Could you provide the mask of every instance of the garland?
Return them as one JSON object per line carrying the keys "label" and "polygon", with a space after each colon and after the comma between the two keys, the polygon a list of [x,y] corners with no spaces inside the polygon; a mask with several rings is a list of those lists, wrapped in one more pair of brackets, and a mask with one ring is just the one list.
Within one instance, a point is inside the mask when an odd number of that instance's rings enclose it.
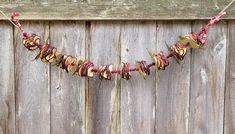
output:
{"label": "garland", "polygon": [[[169,54],[165,54],[161,51],[157,53],[153,53],[149,49],[148,52],[153,62],[149,64],[144,60],[138,61],[136,62],[135,67],[131,68],[129,63],[127,61],[126,63],[122,62],[122,69],[113,70],[113,64],[103,65],[98,66],[100,67],[96,67],[91,61],[87,60],[83,60],[70,55],[66,55],[61,53],[54,47],[50,45],[48,39],[43,46],[40,42],[40,36],[36,34],[30,34],[24,31],[23,27],[19,21],[16,17],[19,16],[19,13],[13,12],[10,19],[8,19],[11,23],[19,29],[23,36],[23,45],[30,51],[39,50],[39,52],[35,59],[41,59],[42,62],[48,62],[58,66],[67,72],[72,72],[75,76],[75,74],[82,77],[93,77],[95,73],[99,75],[99,79],[112,80],[112,74],[120,74],[123,79],[129,80],[131,77],[131,72],[135,72],[138,71],[141,76],[145,79],[150,73],[150,68],[155,66],[156,69],[160,70],[164,70],[169,64],[169,58],[173,57],[178,63],[183,60],[187,52],[187,50],[191,48],[196,49],[204,47],[207,41],[207,34],[209,26],[210,26],[221,20],[221,19],[226,13],[225,11],[235,0],[231,1],[220,13],[215,16],[207,23],[202,27],[198,33],[192,32],[184,36],[180,36],[178,41],[170,46],[166,45],[167,49],[168,47]],[[8,17],[4,13],[0,10],[1,13],[6,17]]]}

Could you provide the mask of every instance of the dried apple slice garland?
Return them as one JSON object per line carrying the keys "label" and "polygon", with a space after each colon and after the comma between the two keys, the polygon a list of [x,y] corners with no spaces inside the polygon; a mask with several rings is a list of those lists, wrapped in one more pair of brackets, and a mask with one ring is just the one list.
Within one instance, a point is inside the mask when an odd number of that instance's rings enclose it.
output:
{"label": "dried apple slice garland", "polygon": [[23,44],[30,52],[39,48],[39,52],[35,59],[39,59],[40,58],[42,62],[48,62],[58,66],[67,72],[71,72],[78,75],[82,77],[93,77],[95,73],[99,75],[99,79],[112,80],[112,74],[120,74],[123,79],[129,80],[131,77],[131,72],[138,71],[141,76],[145,79],[147,75],[150,75],[150,68],[154,66],[159,70],[164,70],[169,64],[169,58],[172,57],[178,62],[183,60],[186,54],[188,48],[200,48],[204,46],[206,42],[207,38],[207,33],[209,26],[219,21],[226,13],[222,11],[217,15],[210,20],[198,33],[191,33],[187,35],[179,37],[179,41],[174,44],[170,46],[166,45],[170,54],[166,55],[161,51],[155,54],[149,50],[148,52],[153,61],[153,63],[148,64],[145,60],[137,61],[134,68],[130,68],[129,63],[122,63],[122,69],[113,70],[113,64],[104,65],[100,65],[97,69],[91,61],[79,59],[73,56],[69,55],[65,55],[59,52],[58,52],[56,48],[51,46],[48,41],[45,45],[40,45],[40,36],[35,34],[31,35],[24,31],[23,27],[16,17],[20,15],[16,12],[12,13],[11,20],[19,29],[23,35]]}
{"label": "dried apple slice garland", "polygon": [[[97,69],[91,61],[87,60],[83,60],[70,55],[65,55],[57,51],[57,49],[49,44],[48,40],[44,46],[40,42],[40,36],[35,34],[31,34],[31,35],[24,31],[24,30],[19,20],[15,18],[20,15],[18,12],[12,12],[11,19],[7,19],[15,26],[20,30],[23,36],[23,44],[29,51],[33,51],[39,49],[39,52],[35,59],[41,59],[42,62],[48,62],[59,67],[67,72],[72,72],[74,76],[75,74],[84,77],[93,77],[95,73],[99,75],[99,79],[112,80],[112,74],[120,74],[123,79],[129,80],[131,77],[131,72],[138,71],[141,76],[145,79],[150,73],[150,68],[154,66],[159,70],[164,70],[169,64],[169,57],[173,57],[178,63],[183,60],[186,54],[188,48],[202,48],[205,44],[207,40],[207,33],[209,26],[210,26],[217,22],[226,14],[225,11],[235,0],[231,1],[219,14],[215,16],[207,23],[203,26],[197,34],[193,32],[188,34],[184,36],[180,36],[178,42],[170,46],[166,45],[170,54],[166,55],[161,51],[158,53],[154,53],[149,50],[147,50],[153,62],[149,64],[145,60],[137,61],[135,67],[131,68],[129,63],[122,63],[122,68],[117,70],[113,70],[113,64],[104,65],[100,65]],[[6,17],[7,17],[1,10],[0,12]]]}

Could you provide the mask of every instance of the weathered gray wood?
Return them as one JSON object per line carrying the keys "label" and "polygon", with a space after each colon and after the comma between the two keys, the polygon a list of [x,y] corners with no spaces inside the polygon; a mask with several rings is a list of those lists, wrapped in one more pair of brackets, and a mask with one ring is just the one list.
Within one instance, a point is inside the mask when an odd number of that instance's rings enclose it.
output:
{"label": "weathered gray wood", "polygon": [[[55,66],[51,66],[51,77],[51,134],[85,134],[85,79],[81,78],[77,75],[72,76],[72,73],[68,74],[64,71]],[[54,22],[50,25],[51,41],[51,45],[57,47],[59,51],[63,53],[63,54],[72,55],[85,60],[85,22]]]}
{"label": "weathered gray wood", "polygon": [[3,22],[1,20],[0,25],[0,63],[1,67],[0,68],[0,110],[0,134],[14,134],[15,132],[15,100],[14,79],[14,59],[13,38],[13,31],[12,27],[9,23]]}
{"label": "weathered gray wood", "polygon": [[[208,42],[204,49],[194,50],[192,51],[191,77],[190,110],[189,133],[192,134],[223,134],[223,127],[224,105],[224,98],[225,76],[225,71],[226,49],[226,44],[227,24],[219,23],[209,28],[208,34],[209,34],[208,38]],[[193,31],[198,31],[199,29],[205,22],[200,22],[193,25]]]}
{"label": "weathered gray wood", "polygon": [[[162,20],[169,19],[173,20],[178,19],[209,19],[216,14],[226,6],[231,0],[205,0],[201,1],[177,0],[130,0],[67,0],[42,0],[11,0],[9,1],[0,1],[0,7],[4,12],[9,14],[12,10],[21,12],[21,19],[32,20],[96,20],[141,20]],[[231,7],[230,7],[225,18],[230,19],[235,19],[235,4]],[[4,17],[0,15],[0,19],[6,19]]]}
{"label": "weathered gray wood", "polygon": [[[168,67],[163,71],[159,71],[159,76],[157,76],[157,80],[156,87],[157,87],[156,94],[156,123],[155,127],[156,129],[156,133],[167,134],[188,134],[188,126],[189,104],[189,99],[190,77],[190,50],[188,50],[184,60],[180,62],[179,66],[176,61],[172,58],[170,58],[170,63]],[[158,23],[157,36],[157,50],[162,51],[167,55],[169,53],[166,47],[165,43],[172,45],[177,42],[180,35],[184,35],[188,34],[191,30],[191,26],[189,22],[177,21],[162,21]]]}
{"label": "weathered gray wood", "polygon": [[235,21],[230,21],[228,24],[228,39],[227,48],[226,73],[226,80],[225,103],[225,113],[224,118],[225,116],[224,127],[224,134],[231,134],[235,133],[235,91],[234,93],[235,87],[235,48],[235,37],[234,39],[235,31]]}
{"label": "weathered gray wood", "polygon": [[[92,79],[90,79],[89,84],[87,96],[87,130],[88,134],[115,134],[119,133],[119,114],[120,92],[120,83],[117,79],[117,76],[113,75],[113,81],[99,80],[98,75],[97,75]],[[116,68],[120,61],[119,57],[120,55],[120,45],[119,41],[120,35],[120,24],[117,22],[114,23],[110,22],[92,22],[90,29],[90,36],[91,38],[89,48],[89,56],[91,61],[96,65],[105,65],[110,63],[114,64],[114,68]]]}
{"label": "weathered gray wood", "polygon": [[[155,90],[156,92],[154,70],[152,70],[150,76],[147,76],[146,80],[142,79],[138,72],[133,73],[131,80],[127,81],[123,80],[121,84],[121,134],[152,134],[154,133],[155,113]],[[155,50],[156,38],[156,21],[151,21],[149,22],[127,22],[122,26],[121,41],[121,46],[122,50],[121,57],[123,62],[129,62],[133,66],[136,64],[133,62],[138,61],[145,59],[148,63],[152,62],[148,54],[147,49]]]}
{"label": "weathered gray wood", "polygon": [[[35,52],[30,52],[23,46],[22,41],[22,36],[16,28],[15,33],[15,69],[16,89],[15,93],[16,97],[16,133],[19,134],[50,134],[50,97],[49,78],[49,74],[48,65],[43,63],[39,61],[33,61],[33,60],[37,53]],[[31,33],[36,33],[41,36],[43,41],[45,33],[45,25],[41,22],[26,22],[28,23],[23,23],[25,30]]]}
{"label": "weathered gray wood", "polygon": [[[229,29],[227,37],[227,25],[222,23],[218,24],[210,28],[208,44],[204,49],[194,49],[190,61],[190,50],[184,61],[179,65],[171,58],[169,67],[165,71],[161,71],[159,77],[155,78],[155,72],[153,68],[149,77],[144,81],[137,72],[133,73],[133,78],[129,81],[121,80],[113,75],[114,81],[100,81],[97,76],[91,79],[85,84],[86,79],[68,74],[56,67],[37,61],[32,61],[37,53],[28,51],[22,44],[21,34],[15,29],[15,48],[13,48],[13,33],[11,23],[0,22],[0,98],[0,134],[24,134],[73,133],[86,133],[90,134],[97,133],[121,133],[126,134],[131,133],[144,133],[213,134],[222,134],[224,129],[224,134],[233,134],[235,130],[234,107],[234,49],[234,38],[235,25],[234,21],[229,21]],[[51,26],[51,43],[61,51],[66,54],[74,55],[84,59],[87,54],[96,65],[103,64],[114,63],[115,67],[120,66],[120,61],[129,62],[133,65],[135,60],[145,59],[150,62],[151,60],[147,53],[146,48],[156,52],[162,50],[166,53],[165,41],[170,44],[176,41],[178,35],[183,35],[191,31],[189,21],[161,21],[157,23],[153,21],[141,22],[137,21],[119,22],[107,22],[103,21],[91,22],[91,27],[85,28],[85,22],[74,22],[68,21],[64,22],[54,21]],[[23,23],[27,31],[41,35],[43,41],[45,34],[49,33],[48,25],[42,22],[35,21]],[[198,22],[193,25],[193,31],[198,31],[204,22]],[[114,1],[118,5],[125,3],[131,3],[124,1]],[[224,87],[226,87],[226,99],[224,96]],[[227,54],[227,67],[225,64],[225,60]],[[225,83],[225,67],[227,70]],[[95,3],[95,1],[87,1],[90,3]],[[226,46],[226,38],[229,40]],[[223,108],[225,99],[225,109]]]}

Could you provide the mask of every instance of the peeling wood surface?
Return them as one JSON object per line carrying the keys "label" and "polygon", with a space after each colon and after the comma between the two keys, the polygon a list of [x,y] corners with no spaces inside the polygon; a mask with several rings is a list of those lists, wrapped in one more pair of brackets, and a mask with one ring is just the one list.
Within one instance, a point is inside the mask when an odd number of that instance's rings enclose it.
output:
{"label": "peeling wood surface", "polygon": [[[225,72],[227,37],[227,24],[220,23],[211,27],[208,32],[209,33],[207,47],[203,49],[192,52],[191,61],[193,61],[191,65],[191,88],[190,97],[189,134],[201,134],[205,133],[210,134],[223,134],[224,108],[224,99],[225,77]],[[193,31],[197,30],[206,22],[197,22],[193,24]]]}
{"label": "peeling wood surface", "polygon": [[[68,74],[64,71],[55,66],[51,66],[51,134],[66,134],[64,133],[72,134],[85,134],[85,79],[79,78],[75,75],[71,76],[73,74]],[[84,59],[85,57],[85,22],[65,22],[67,23],[60,22],[58,23],[53,21],[50,25],[51,42],[53,46],[57,47],[59,51],[65,54],[70,54],[79,58]]]}
{"label": "peeling wood surface", "polygon": [[[122,80],[119,76],[113,75],[113,81],[99,80],[97,75],[92,79],[82,78],[68,74],[54,66],[33,60],[38,52],[29,52],[22,44],[21,36],[18,31],[13,29],[12,25],[3,21],[0,22],[0,61],[1,65],[0,70],[0,134],[62,134],[66,133],[77,134],[143,134],[147,133],[178,134],[231,134],[235,133],[234,104],[233,89],[234,91],[234,33],[235,25],[233,20],[223,23],[219,23],[210,28],[208,33],[209,37],[207,46],[203,49],[193,50],[189,50],[184,61],[178,66],[172,58],[168,68],[164,71],[159,71],[159,78],[154,69],[151,69],[151,75],[144,81],[137,73],[133,73],[133,78],[129,81]],[[165,42],[170,44],[176,41],[179,35],[184,35],[192,31],[197,31],[207,21],[156,21],[152,20],[150,21],[49,21],[24,21],[23,24],[27,31],[41,35],[43,44],[48,34],[51,37],[50,42],[65,54],[71,54],[81,58],[91,59],[96,64],[104,64],[113,63],[115,68],[120,66],[121,61],[128,62],[133,66],[135,61],[143,59],[152,62],[147,53],[147,48],[155,52],[162,50],[166,53]]]}
{"label": "peeling wood surface", "polygon": [[[178,65],[176,61],[172,57],[170,61],[172,63],[167,67],[165,71],[161,71],[157,74],[156,89],[156,133],[163,134],[173,133],[174,134],[188,134],[189,102],[190,78],[190,50],[189,50],[184,60]],[[191,26],[188,20],[187,22],[182,21],[178,22],[166,21],[162,21],[157,23],[157,50],[160,51],[168,52],[167,47],[166,49],[165,43],[171,45],[178,41],[180,35],[184,35],[188,34],[191,30]]]}
{"label": "peeling wood surface", "polygon": [[13,36],[13,29],[9,23],[3,22],[1,20],[0,25],[0,58],[0,66],[1,64],[0,71],[0,134],[15,134],[15,94],[14,85],[15,87],[14,80],[14,57]]}
{"label": "peeling wood surface", "polygon": [[235,33],[235,23],[234,21],[230,21],[228,24],[228,37],[227,56],[226,77],[226,82],[225,101],[225,111],[224,134],[231,134],[235,132],[235,91],[234,93],[235,85],[235,46],[235,41],[234,37]]}
{"label": "peeling wood surface", "polygon": [[[180,0],[115,0],[16,0],[4,0],[0,2],[0,9],[4,11],[6,14],[10,14],[13,11],[17,11],[21,13],[21,19],[30,20],[161,20],[190,19],[209,19],[223,9],[231,0],[202,0],[198,1]],[[235,19],[235,4],[231,6],[227,12],[226,19]],[[7,19],[2,16],[0,14],[0,19]]]}

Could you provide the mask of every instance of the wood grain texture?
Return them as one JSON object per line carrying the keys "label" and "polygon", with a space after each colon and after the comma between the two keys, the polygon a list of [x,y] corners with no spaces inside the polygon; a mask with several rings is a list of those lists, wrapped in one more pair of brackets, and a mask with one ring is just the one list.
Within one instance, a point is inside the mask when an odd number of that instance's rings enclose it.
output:
{"label": "wood grain texture", "polygon": [[[89,80],[89,84],[87,96],[87,130],[88,134],[115,134],[119,133],[119,107],[120,99],[119,95],[120,89],[120,83],[116,75],[113,75],[113,81],[99,80],[98,76],[97,74],[94,78]],[[120,24],[117,22],[92,22],[90,29],[90,35],[89,56],[91,61],[93,61],[95,65],[99,65],[114,64],[114,68],[120,65],[119,56],[120,58],[120,45],[119,41],[120,35]]]}
{"label": "wood grain texture", "polygon": [[[19,134],[50,134],[50,99],[49,78],[48,80],[49,75],[48,64],[42,63],[41,61],[37,61],[33,60],[37,53],[35,52],[30,52],[23,46],[22,41],[22,35],[21,35],[16,28],[15,30],[15,69],[16,89],[15,93],[16,97],[16,133]],[[43,42],[45,31],[45,24],[38,22],[31,22],[23,23],[24,29],[30,33],[35,33],[41,36]]]}
{"label": "wood grain texture", "polygon": [[[80,77],[76,75],[72,76],[72,74],[67,74],[66,72],[55,66],[51,66],[51,77],[51,134],[85,134],[85,79]],[[59,49],[57,50],[63,53],[63,54],[72,55],[85,60],[85,22],[67,22],[53,22],[50,26],[51,44]]]}
{"label": "wood grain texture", "polygon": [[12,26],[8,23],[1,21],[0,24],[0,63],[1,67],[0,68],[0,110],[0,134],[15,134],[15,98],[14,77],[14,59],[13,38],[13,30]]}
{"label": "wood grain texture", "polygon": [[[192,134],[223,134],[223,127],[224,105],[224,98],[225,76],[225,70],[226,52],[227,24],[219,23],[209,28],[208,34],[209,34],[208,38],[208,42],[204,49],[193,50],[192,55],[191,62],[192,60],[191,69],[191,83],[190,104],[190,110],[189,133]],[[202,27],[205,22],[198,22],[193,25],[193,31],[198,31]]]}
{"label": "wood grain texture", "polygon": [[[234,39],[235,29],[235,20],[230,20],[227,24],[219,23],[209,28],[209,40],[205,48],[189,50],[184,60],[179,66],[174,60],[170,58],[170,64],[165,71],[160,71],[158,77],[153,67],[150,74],[145,81],[137,72],[132,74],[132,79],[128,81],[122,80],[119,76],[113,75],[113,81],[99,80],[97,75],[93,78],[82,78],[68,74],[57,67],[38,61],[33,60],[37,53],[28,51],[22,44],[22,36],[17,30],[13,30],[12,25],[7,22],[0,22],[0,134],[62,134],[66,133],[77,134],[159,134],[235,134],[235,101],[234,97],[235,51]],[[49,27],[49,21],[32,21],[22,22],[27,31],[41,35],[43,44],[46,36],[50,34],[51,45],[56,47],[65,54],[74,55],[83,59],[89,59],[97,65],[113,63],[119,69],[121,61],[131,63],[132,68],[135,61],[144,59],[150,63],[151,59],[147,53],[147,49],[157,52],[162,50],[167,53],[165,42],[169,44],[174,43],[180,35],[188,34],[192,28],[196,33],[207,21],[197,21],[191,25],[189,21],[152,21],[93,21],[89,22],[79,21],[53,21]],[[41,2],[58,3],[64,2],[72,4],[77,3],[87,3],[99,6],[103,2],[110,6],[114,2],[113,11],[116,5],[120,10],[123,3],[144,4],[144,1],[128,1],[124,0],[112,1],[91,0],[79,2],[65,0],[53,1],[44,0]],[[22,11],[26,3],[36,6],[39,1],[17,1],[19,6],[22,5]],[[216,2],[222,7],[225,2]],[[4,2],[16,3],[10,0]],[[197,1],[206,5],[203,1]],[[204,15],[208,14],[200,11]]]}
{"label": "wood grain texture", "polygon": [[[0,7],[5,13],[10,14],[11,11],[17,11],[21,13],[20,19],[33,20],[162,20],[169,19],[173,20],[178,19],[209,19],[223,9],[231,0],[203,0],[198,1],[180,0],[120,0],[57,0],[11,0],[7,1],[0,1]],[[235,19],[235,4],[227,10],[227,15],[223,18],[231,19]],[[2,16],[0,14],[0,19],[7,19]]]}
{"label": "wood grain texture", "polygon": [[227,58],[226,63],[227,61],[226,68],[226,81],[225,102],[225,113],[224,118],[225,116],[224,127],[224,134],[231,134],[235,133],[235,91],[234,93],[235,87],[235,48],[235,37],[234,39],[235,31],[235,21],[229,21],[228,26],[228,35]]}
{"label": "wood grain texture", "polygon": [[[190,50],[188,50],[184,60],[180,62],[179,66],[176,61],[172,58],[170,58],[170,63],[168,67],[163,71],[159,71],[156,86],[157,88],[156,93],[156,123],[155,127],[156,129],[156,133],[163,134],[188,134],[188,125],[189,105],[189,101],[190,79]],[[186,21],[162,21],[158,22],[157,37],[157,50],[165,53],[169,53],[166,47],[165,43],[171,45],[177,42],[179,36],[188,34],[191,30],[190,22]]]}
{"label": "wood grain texture", "polygon": [[[133,73],[131,80],[127,81],[123,80],[121,84],[121,133],[124,134],[154,134],[155,112],[155,89],[156,91],[155,82],[155,74],[154,76],[155,71],[151,69],[151,75],[147,77],[145,81],[137,72]],[[121,40],[121,54],[122,62],[129,62],[133,68],[134,64],[135,65],[134,61],[139,61],[145,59],[148,63],[152,62],[150,57],[148,54],[147,49],[155,50],[156,38],[156,21],[151,21],[149,22],[128,22],[124,23],[122,27]]]}

